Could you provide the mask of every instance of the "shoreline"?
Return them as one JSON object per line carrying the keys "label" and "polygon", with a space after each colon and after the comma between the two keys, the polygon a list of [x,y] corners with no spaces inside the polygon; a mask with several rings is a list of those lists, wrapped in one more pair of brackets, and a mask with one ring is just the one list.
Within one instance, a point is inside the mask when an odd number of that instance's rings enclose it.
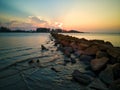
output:
{"label": "shoreline", "polygon": [[[70,90],[100,90],[119,90],[119,82],[120,84],[119,77],[120,71],[119,63],[120,59],[119,56],[119,52],[120,48],[118,47],[114,47],[110,42],[106,42],[102,40],[88,40],[83,38],[79,39],[71,36],[54,33],[50,33],[52,34],[48,36],[44,43],[36,43],[35,46],[31,47],[32,46],[27,45],[24,50],[28,50],[28,47],[33,48],[29,50],[31,51],[35,49],[34,53],[39,53],[34,55],[28,51],[22,55],[29,55],[22,59],[21,60],[22,56],[15,60],[14,59],[8,60],[9,62],[5,64],[1,65],[5,67],[1,68],[0,78],[2,82],[7,82],[9,83],[0,83],[1,84],[0,88],[1,90],[5,90],[9,89],[13,90],[19,87],[22,87],[24,88],[28,87],[32,90],[36,89],[37,90],[41,89],[46,90],[50,89],[51,90],[68,90],[68,86]],[[11,65],[6,68],[7,64]],[[17,49],[21,51],[21,48]],[[33,79],[31,80],[28,79]],[[8,81],[9,78],[9,82]]]}
{"label": "shoreline", "polygon": [[[120,47],[120,43],[118,42],[120,42],[119,38],[120,38],[119,34],[108,34],[104,33],[106,34],[94,33],[61,33],[59,34],[74,36],[72,37],[83,38],[90,40],[93,40],[94,39],[108,41],[112,43],[115,47]],[[0,37],[3,37],[8,36],[6,37],[12,36],[16,36],[16,34],[19,35],[28,36],[34,36],[35,34],[38,35],[40,34],[41,37],[41,34],[51,34],[49,33],[18,33],[14,34],[16,33],[0,33]]]}
{"label": "shoreline", "polygon": [[103,40],[88,40],[83,38],[79,39],[71,36],[54,33],[51,33],[52,36],[55,40],[55,45],[57,48],[57,50],[62,52],[67,59],[65,60],[64,58],[64,65],[68,64],[66,63],[76,64],[76,58],[83,62],[87,67],[85,68],[86,72],[89,71],[91,71],[88,73],[82,72],[78,70],[74,70],[72,74],[73,80],[75,80],[77,82],[86,86],[86,90],[92,90],[92,88],[103,90],[116,90],[120,89],[119,85],[120,85],[120,51],[120,47],[115,47],[110,43],[112,42],[106,42]]}

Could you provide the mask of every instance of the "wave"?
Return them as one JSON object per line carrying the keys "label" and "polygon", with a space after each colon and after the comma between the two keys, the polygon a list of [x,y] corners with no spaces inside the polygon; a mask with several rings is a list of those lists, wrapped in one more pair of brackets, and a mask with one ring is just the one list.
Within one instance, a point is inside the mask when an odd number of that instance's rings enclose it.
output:
{"label": "wave", "polygon": [[20,60],[16,60],[12,62],[7,63],[7,64],[2,67],[0,67],[0,69],[1,71],[6,69],[19,63],[25,62],[28,61],[35,59],[46,57],[49,57],[46,55],[44,56],[40,56],[28,58]]}

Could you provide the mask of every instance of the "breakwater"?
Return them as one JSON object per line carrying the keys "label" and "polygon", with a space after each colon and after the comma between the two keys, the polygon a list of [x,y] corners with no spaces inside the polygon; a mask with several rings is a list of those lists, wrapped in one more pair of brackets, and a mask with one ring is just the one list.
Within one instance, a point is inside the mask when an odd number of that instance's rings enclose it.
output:
{"label": "breakwater", "polygon": [[88,40],[83,38],[79,39],[71,36],[59,34],[53,33],[51,33],[55,40],[55,44],[54,44],[57,48],[58,52],[60,50],[64,55],[64,56],[68,58],[64,59],[64,65],[68,64],[66,63],[76,64],[76,58],[80,61],[82,61],[86,66],[85,68],[86,72],[83,72],[78,70],[74,70],[72,74],[73,80],[77,81],[78,83],[83,84],[86,86],[86,90],[94,90],[92,89],[101,90],[119,90],[120,88],[120,52],[120,47],[115,47],[109,42],[108,41],[106,42],[103,40]]}

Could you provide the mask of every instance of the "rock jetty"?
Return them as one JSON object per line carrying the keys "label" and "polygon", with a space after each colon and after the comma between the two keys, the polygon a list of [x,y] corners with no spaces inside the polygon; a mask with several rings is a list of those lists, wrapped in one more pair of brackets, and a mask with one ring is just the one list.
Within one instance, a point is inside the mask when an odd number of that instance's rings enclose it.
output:
{"label": "rock jetty", "polygon": [[68,57],[64,60],[66,66],[66,63],[76,64],[76,58],[80,61],[84,63],[86,66],[85,71],[86,69],[86,72],[82,72],[78,70],[74,70],[72,74],[73,80],[74,80],[79,83],[82,84],[86,85],[86,90],[120,90],[120,47],[115,47],[109,42],[108,41],[106,42],[103,40],[88,40],[83,38],[79,39],[71,36],[54,33],[51,33],[51,34],[54,39],[55,45],[58,48],[56,49],[60,51],[65,55],[63,56]]}

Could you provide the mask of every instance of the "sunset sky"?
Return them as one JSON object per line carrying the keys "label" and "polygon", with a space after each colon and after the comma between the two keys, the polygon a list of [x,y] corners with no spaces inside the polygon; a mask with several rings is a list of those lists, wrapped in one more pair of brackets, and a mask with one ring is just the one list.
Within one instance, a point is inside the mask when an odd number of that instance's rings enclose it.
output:
{"label": "sunset sky", "polygon": [[0,0],[0,26],[4,26],[8,27],[12,29],[24,29],[28,30],[29,29],[33,30],[37,28],[38,27],[57,28],[65,29],[67,30],[74,29],[82,31],[103,31],[114,32],[119,31],[120,33],[120,0]]}

